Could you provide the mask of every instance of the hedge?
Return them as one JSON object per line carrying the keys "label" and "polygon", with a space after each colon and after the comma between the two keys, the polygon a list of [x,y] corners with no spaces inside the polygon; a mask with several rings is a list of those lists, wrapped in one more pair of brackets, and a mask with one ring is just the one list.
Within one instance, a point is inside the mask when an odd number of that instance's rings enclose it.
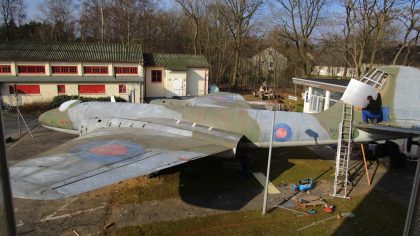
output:
{"label": "hedge", "polygon": [[[75,95],[71,96],[65,95],[59,95],[54,97],[50,104],[50,107],[53,108],[59,107],[60,105],[66,101],[73,100],[80,100],[81,102],[96,101],[110,101],[110,97],[109,96],[105,97],[84,97]],[[115,97],[116,102],[127,102],[126,100],[120,97],[116,96]]]}

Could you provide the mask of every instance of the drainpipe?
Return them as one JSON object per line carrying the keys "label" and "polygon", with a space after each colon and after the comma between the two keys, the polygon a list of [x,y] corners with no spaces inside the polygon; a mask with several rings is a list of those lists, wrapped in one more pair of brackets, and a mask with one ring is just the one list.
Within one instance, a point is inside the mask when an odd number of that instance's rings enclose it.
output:
{"label": "drainpipe", "polygon": [[143,80],[143,84],[140,80],[139,82],[140,88],[140,94],[141,92],[140,99],[140,103],[144,103],[144,99],[146,91],[146,70],[144,65],[144,61],[143,59],[140,63],[142,67]]}
{"label": "drainpipe", "polygon": [[208,67],[205,72],[205,83],[204,87],[205,87],[204,95],[208,94]]}

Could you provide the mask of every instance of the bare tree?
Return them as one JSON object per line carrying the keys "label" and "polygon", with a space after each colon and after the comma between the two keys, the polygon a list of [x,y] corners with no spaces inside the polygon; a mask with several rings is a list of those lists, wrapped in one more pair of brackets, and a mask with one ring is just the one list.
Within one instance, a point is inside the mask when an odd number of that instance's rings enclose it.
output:
{"label": "bare tree", "polygon": [[[411,45],[416,45],[420,34],[420,8],[419,10],[420,0],[411,0],[409,3],[410,5],[404,8],[399,11],[398,18],[404,27],[405,32],[404,37],[399,49],[393,59],[393,65],[395,65],[400,55],[403,50]],[[406,59],[404,63],[406,65]],[[407,51],[407,56],[409,53]]]}
{"label": "bare tree", "polygon": [[75,36],[75,14],[77,7],[73,0],[44,0],[39,7],[44,16],[44,20],[52,25],[50,36],[51,34],[51,40],[66,41],[72,40]]}
{"label": "bare tree", "polygon": [[103,43],[110,38],[108,35],[109,27],[111,24],[110,20],[111,6],[111,0],[82,0],[82,10],[80,16],[79,22],[80,26],[80,33],[83,41],[92,40],[99,41]]}
{"label": "bare tree", "polygon": [[194,54],[198,54],[197,53],[201,54],[201,44],[199,38],[201,34],[200,33],[200,24],[203,16],[208,6],[208,1],[206,0],[196,1],[198,0],[176,0],[177,3],[182,7],[183,11],[191,20],[193,24],[194,30],[193,42]]}
{"label": "bare tree", "polygon": [[373,22],[372,29],[374,29],[373,42],[371,46],[371,51],[372,50],[370,58],[369,68],[372,69],[374,62],[375,64],[376,54],[378,49],[383,41],[387,26],[396,16],[396,12],[393,10],[397,0],[384,0],[378,4],[378,10],[374,12],[374,17]]}
{"label": "bare tree", "polygon": [[15,25],[15,20],[16,20],[20,23],[22,23],[22,21],[25,17],[23,0],[0,0],[0,4],[1,18],[4,30],[5,30],[4,34],[5,40],[9,40],[10,38],[10,29],[11,25]]}
{"label": "bare tree", "polygon": [[159,13],[157,5],[155,0],[141,0],[139,3],[138,13],[138,17],[135,23],[137,31],[137,38],[142,44],[143,49],[146,50],[150,48],[153,48],[155,44],[155,40],[156,36],[154,34],[155,19]]}
{"label": "bare tree", "polygon": [[396,0],[385,0],[381,1],[377,0],[349,0],[344,2],[346,9],[346,29],[344,30],[346,39],[345,43],[348,44],[347,49],[351,59],[349,62],[355,69],[357,76],[360,76],[363,72],[363,64],[367,57],[368,58],[367,63],[369,63],[368,68],[372,68],[373,64],[375,63],[377,50],[383,45],[385,32],[390,25],[390,23],[395,17],[395,13],[394,9]]}
{"label": "bare tree", "polygon": [[222,82],[226,75],[229,67],[230,67],[233,55],[233,50],[229,49],[233,47],[233,43],[230,36],[229,28],[225,19],[220,13],[217,4],[209,4],[208,9],[206,12],[205,20],[203,27],[206,32],[206,36],[204,41],[205,47],[204,54],[208,60],[210,64],[210,77],[208,77],[212,79],[212,82],[218,84]]}
{"label": "bare tree", "polygon": [[236,87],[240,61],[242,46],[242,40],[249,30],[253,17],[255,13],[263,4],[263,0],[255,0],[251,1],[241,0],[220,0],[216,1],[220,14],[222,15],[226,22],[234,40],[234,55],[235,55],[230,84]]}
{"label": "bare tree", "polygon": [[350,38],[352,31],[352,14],[353,8],[355,4],[354,0],[344,0],[345,16],[345,24],[343,28],[344,42],[344,46],[342,50],[344,60],[346,61],[346,65],[344,71],[344,76],[347,76],[348,71],[348,67],[352,65],[350,57],[350,46],[349,48],[350,42]]}
{"label": "bare tree", "polygon": [[120,42],[129,44],[132,40],[134,28],[134,24],[138,16],[139,7],[140,3],[140,0],[113,0],[112,8],[113,14],[112,13],[113,19],[113,25],[114,25],[113,29],[115,33],[114,36],[118,37]]}
{"label": "bare tree", "polygon": [[293,42],[296,47],[297,52],[299,56],[302,67],[302,71],[304,75],[310,75],[312,70],[312,62],[313,58],[310,54],[309,51],[311,43],[311,37],[316,27],[319,26],[326,0],[275,0],[281,5],[281,13],[279,17],[280,23],[282,30],[279,31],[282,37],[286,38]]}

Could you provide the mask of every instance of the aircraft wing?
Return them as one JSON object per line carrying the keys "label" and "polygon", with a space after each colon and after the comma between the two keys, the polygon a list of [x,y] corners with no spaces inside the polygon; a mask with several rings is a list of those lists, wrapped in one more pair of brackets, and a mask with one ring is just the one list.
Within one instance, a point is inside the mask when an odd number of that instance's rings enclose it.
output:
{"label": "aircraft wing", "polygon": [[223,107],[234,108],[251,109],[251,107],[241,95],[233,93],[223,92],[220,92],[216,93],[212,93],[202,96],[190,99],[187,101],[190,101],[191,105],[195,106],[214,107]]}
{"label": "aircraft wing", "polygon": [[10,169],[11,180],[14,197],[35,199],[57,199],[85,192],[138,176],[142,176],[196,159],[235,148],[242,135],[215,130],[207,130],[207,132],[200,132],[188,130],[175,130],[171,127],[159,126],[162,130],[139,128],[101,128],[48,151],[36,158],[15,164]]}
{"label": "aircraft wing", "polygon": [[376,133],[386,135],[391,135],[402,137],[406,137],[410,135],[415,136],[420,136],[420,128],[416,127],[410,127],[398,126],[390,124],[385,123],[381,123],[379,124],[361,124],[354,126],[358,129],[372,133]]}

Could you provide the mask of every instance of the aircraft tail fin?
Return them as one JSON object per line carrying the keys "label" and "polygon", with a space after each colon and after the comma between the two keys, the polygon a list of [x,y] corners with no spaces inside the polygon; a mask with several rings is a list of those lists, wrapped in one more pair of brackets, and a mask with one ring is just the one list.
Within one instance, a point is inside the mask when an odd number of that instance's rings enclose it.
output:
{"label": "aircraft tail fin", "polygon": [[350,103],[354,106],[353,124],[363,123],[361,108],[367,105],[367,96],[371,95],[376,99],[377,92],[381,93],[383,121],[382,124],[400,127],[416,127],[420,126],[420,97],[417,92],[420,91],[420,69],[410,67],[394,66],[385,66],[377,70],[383,74],[379,83],[369,81],[369,73],[359,81],[355,80],[350,82],[341,100],[325,111],[320,113],[314,114],[323,125],[331,130],[336,130],[342,118],[343,102]]}

